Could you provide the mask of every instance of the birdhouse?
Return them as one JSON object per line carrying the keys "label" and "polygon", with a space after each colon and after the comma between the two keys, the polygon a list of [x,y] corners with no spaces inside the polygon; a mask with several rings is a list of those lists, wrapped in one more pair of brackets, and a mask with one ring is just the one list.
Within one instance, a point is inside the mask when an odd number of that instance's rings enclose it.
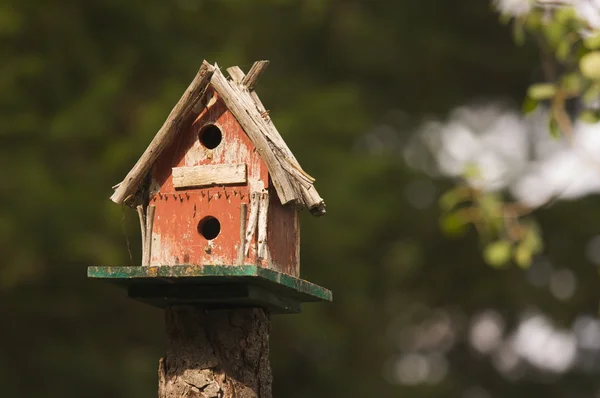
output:
{"label": "birdhouse", "polygon": [[301,302],[331,300],[331,291],[300,279],[300,231],[299,212],[304,208],[318,216],[325,214],[325,204],[313,185],[314,179],[303,170],[274,125],[253,88],[269,61],[257,61],[246,75],[237,67],[227,68],[230,78],[226,78],[217,66],[212,66],[205,61],[197,75],[150,144],[122,182],[114,187],[113,202],[135,208],[139,216],[142,236],[142,266],[108,267],[89,267],[87,276],[114,282],[126,286],[130,297],[158,306],[185,303],[201,303],[211,306],[262,306],[277,312],[299,312]]}

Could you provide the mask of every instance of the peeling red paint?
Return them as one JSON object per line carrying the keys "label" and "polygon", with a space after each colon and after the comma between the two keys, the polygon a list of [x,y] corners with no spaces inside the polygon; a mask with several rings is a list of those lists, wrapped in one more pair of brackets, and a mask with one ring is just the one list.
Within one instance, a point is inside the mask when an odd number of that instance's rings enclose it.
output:
{"label": "peeling red paint", "polygon": [[299,276],[299,242],[300,236],[298,211],[292,206],[282,206],[276,194],[275,189],[271,188],[267,229],[267,243],[272,262],[271,267],[276,270],[294,276]]}
{"label": "peeling red paint", "polygon": [[[250,194],[270,188],[268,170],[252,143],[236,120],[210,86],[207,95],[211,99],[207,108],[199,115],[190,128],[175,139],[172,145],[161,154],[153,166],[152,175],[153,181],[151,202],[156,208],[153,231],[151,265],[173,265],[182,264],[205,265],[211,264],[230,265],[236,264],[240,240],[240,206],[245,202],[250,210]],[[268,262],[261,264],[256,257],[256,235],[255,233],[248,256],[243,260],[244,264],[257,264],[296,276],[298,275],[298,254],[299,234],[296,209],[281,205],[273,188],[270,196],[267,243],[270,254]],[[247,164],[247,184],[178,190],[173,189],[171,172],[173,167],[243,163]],[[222,131],[222,142],[212,150],[205,148],[198,138],[200,132],[207,124],[215,124]],[[198,232],[198,223],[206,216],[216,217],[220,224],[220,231],[216,239],[208,240]]]}

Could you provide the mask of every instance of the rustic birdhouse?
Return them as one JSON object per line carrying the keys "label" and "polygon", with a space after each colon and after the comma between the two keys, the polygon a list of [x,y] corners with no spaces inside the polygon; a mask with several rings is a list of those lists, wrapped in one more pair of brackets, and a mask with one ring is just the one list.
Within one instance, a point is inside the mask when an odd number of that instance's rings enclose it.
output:
{"label": "rustic birdhouse", "polygon": [[131,297],[156,305],[183,303],[203,303],[214,306],[263,306],[279,312],[298,312],[302,301],[331,300],[331,292],[299,278],[300,210],[306,208],[314,215],[325,215],[325,204],[313,185],[314,179],[303,170],[275,127],[253,88],[267,65],[268,60],[255,63],[246,76],[238,67],[228,68],[228,80],[217,67],[204,62],[196,77],[146,150],[122,182],[116,186],[111,201],[138,209],[142,235],[142,265],[137,267],[89,267],[89,277],[108,280],[127,286]]}

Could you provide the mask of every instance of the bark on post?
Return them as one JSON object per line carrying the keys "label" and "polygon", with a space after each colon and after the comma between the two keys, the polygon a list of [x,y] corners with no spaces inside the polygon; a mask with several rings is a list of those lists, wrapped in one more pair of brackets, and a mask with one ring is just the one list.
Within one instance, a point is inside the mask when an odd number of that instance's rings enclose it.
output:
{"label": "bark on post", "polygon": [[262,309],[254,308],[223,310],[207,310],[200,306],[185,305],[166,308],[167,349],[165,357],[160,360],[158,373],[159,383],[159,398],[271,398],[272,377],[269,361],[269,338],[270,322],[268,314]]}

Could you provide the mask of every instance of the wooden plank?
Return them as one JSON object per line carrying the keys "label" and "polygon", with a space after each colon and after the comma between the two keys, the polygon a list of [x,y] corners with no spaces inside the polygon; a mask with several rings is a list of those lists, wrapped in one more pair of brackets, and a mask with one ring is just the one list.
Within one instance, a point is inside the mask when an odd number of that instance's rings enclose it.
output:
{"label": "wooden plank", "polygon": [[[236,100],[242,105],[246,107],[247,111],[242,117],[254,115],[254,119],[260,128],[260,132],[267,140],[268,148],[272,151],[275,158],[279,165],[288,175],[282,174],[281,177],[286,179],[294,188],[295,199],[289,201],[302,204],[308,208],[313,215],[322,215],[326,214],[324,201],[319,195],[313,185],[315,179],[303,170],[291,151],[277,130],[255,91],[248,91],[233,84],[233,89],[237,95]],[[287,203],[281,196],[281,192],[277,184],[284,186],[286,184],[277,177],[272,175],[272,180],[282,203]],[[228,70],[237,81],[243,73],[239,67],[231,67]],[[263,158],[269,168],[269,164],[263,155]],[[242,79],[242,82],[246,79],[247,76]],[[261,120],[256,116],[258,114]]]}
{"label": "wooden plank", "polygon": [[238,253],[236,261],[236,265],[241,265],[244,263],[245,253],[245,243],[247,211],[247,204],[243,202],[240,206],[240,242],[238,248]]}
{"label": "wooden plank", "polygon": [[176,167],[172,168],[173,185],[175,189],[186,188],[194,188],[205,187],[215,185],[220,185],[243,184],[247,183],[247,171],[246,164],[219,164],[215,165],[206,165],[190,167]]}
{"label": "wooden plank", "polygon": [[130,266],[96,267],[87,267],[87,277],[127,286],[142,284],[166,284],[177,286],[184,284],[192,284],[199,286],[214,284],[220,285],[238,282],[249,282],[266,288],[283,296],[292,297],[304,302],[325,301],[332,301],[332,293],[327,289],[302,279],[279,272],[255,265],[167,265],[150,267]]}
{"label": "wooden plank", "polygon": [[302,186],[301,189],[303,197],[303,201],[306,203],[309,210],[312,215],[316,216],[320,216],[325,215],[326,211],[324,200],[320,196],[316,190],[313,185],[306,187]]}
{"label": "wooden plank", "polygon": [[252,307],[264,307],[275,313],[299,313],[301,304],[299,300],[244,281],[243,282],[214,285],[206,284],[202,285],[190,284],[140,284],[128,286],[128,297],[161,308],[171,305],[192,304],[202,304],[204,308]]}
{"label": "wooden plank", "polygon": [[269,196],[268,192],[263,192],[265,193],[260,194],[259,200],[258,229],[258,237],[257,235],[258,244],[257,257],[260,259],[267,259],[267,226],[268,216]]}
{"label": "wooden plank", "polygon": [[151,259],[152,239],[152,234],[154,222],[155,209],[155,205],[148,205],[146,211],[147,209],[146,220],[146,229],[144,245],[144,256],[145,262],[141,265],[146,266],[150,266]]}
{"label": "wooden plank", "polygon": [[142,255],[141,264],[145,265],[147,261],[146,243],[146,222],[144,210],[142,205],[138,205],[137,208],[137,212],[139,217],[141,232],[142,251]]}
{"label": "wooden plank", "polygon": [[[284,158],[291,168],[291,169],[286,168],[286,164],[281,164],[287,171],[295,175],[295,177],[307,181],[310,185],[316,180],[303,170],[287,145],[274,125],[256,91],[252,90],[249,94],[258,112],[262,115],[267,125],[267,137],[279,152],[279,157]],[[237,66],[234,66],[227,69],[229,73],[236,82],[243,81],[245,75],[241,69]]]}
{"label": "wooden plank", "polygon": [[244,247],[245,245],[245,251],[244,256],[248,256],[250,245],[252,241],[257,225],[259,205],[259,197],[260,193],[252,193],[250,201],[250,215],[246,230]]}
{"label": "wooden plank", "polygon": [[163,125],[158,132],[146,150],[116,189],[110,199],[114,202],[118,204],[125,202],[135,193],[161,152],[170,144],[182,127],[184,121],[201,111],[200,107],[196,106],[202,97],[215,69],[212,65],[204,61],[197,74],[167,118]]}
{"label": "wooden plank", "polygon": [[299,202],[301,198],[301,194],[298,188],[289,181],[287,174],[283,169],[268,143],[266,136],[266,126],[264,121],[254,106],[251,105],[252,101],[246,92],[247,101],[242,92],[235,83],[231,85],[219,70],[215,68],[211,83],[223,100],[228,109],[233,113],[237,120],[256,147],[261,157],[266,164],[281,202],[284,204],[291,202]]}
{"label": "wooden plank", "polygon": [[248,72],[248,73],[243,79],[241,83],[242,85],[246,86],[249,91],[253,90],[259,78],[269,65],[270,61],[266,60],[256,61]]}
{"label": "wooden plank", "polygon": [[268,128],[267,135],[270,141],[288,158],[293,162],[298,163],[295,157],[285,142],[276,128],[269,115],[269,113],[264,106],[258,95],[255,91],[249,92],[249,94],[256,107],[260,114],[265,116],[263,117],[266,123]]}
{"label": "wooden plank", "polygon": [[233,66],[228,68],[227,67],[227,71],[231,77],[233,81],[237,83],[237,84],[241,84],[245,76],[244,72],[237,66]]}
{"label": "wooden plank", "polygon": [[[325,215],[325,205],[323,200],[319,195],[313,185],[314,179],[301,168],[277,130],[271,121],[262,119],[262,132],[267,139],[267,143],[279,166],[285,171],[282,176],[293,186],[297,195],[294,203],[299,203],[309,208],[313,215]],[[238,89],[238,101],[249,110],[246,114],[251,115],[257,110],[255,101],[251,98],[250,93]],[[275,177],[272,177],[274,184],[277,182]]]}
{"label": "wooden plank", "polygon": [[[269,117],[264,120],[267,125],[267,136],[278,158],[283,169],[293,176],[299,185],[302,196],[302,202],[308,207],[311,214],[319,216],[326,214],[324,201],[313,186],[315,179],[303,170]],[[265,108],[255,91],[249,93],[258,111],[262,114],[266,113]]]}

